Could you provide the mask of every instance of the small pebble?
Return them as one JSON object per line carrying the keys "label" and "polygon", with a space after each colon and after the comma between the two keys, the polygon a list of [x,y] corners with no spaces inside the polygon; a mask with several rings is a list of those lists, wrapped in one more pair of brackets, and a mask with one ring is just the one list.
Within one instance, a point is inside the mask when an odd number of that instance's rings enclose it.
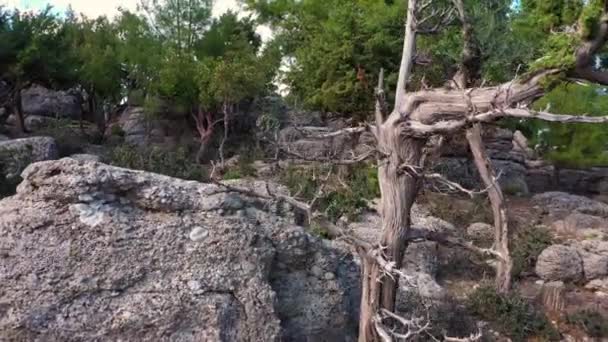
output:
{"label": "small pebble", "polygon": [[208,236],[208,231],[201,227],[196,226],[191,232],[190,231],[189,237],[192,241],[196,242],[202,240]]}

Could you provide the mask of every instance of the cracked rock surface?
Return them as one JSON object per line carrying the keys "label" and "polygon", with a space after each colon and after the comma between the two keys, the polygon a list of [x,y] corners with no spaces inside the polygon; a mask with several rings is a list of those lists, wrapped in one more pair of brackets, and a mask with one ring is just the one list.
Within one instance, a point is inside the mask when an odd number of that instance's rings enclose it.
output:
{"label": "cracked rock surface", "polygon": [[[265,202],[226,190],[222,186],[180,180],[155,174],[118,168],[95,162],[65,159],[35,163],[26,169],[16,195],[0,200],[0,340],[21,341],[282,341],[354,341],[359,288],[358,270],[351,257],[308,234],[300,227],[293,224],[294,218],[286,204]],[[283,191],[258,181],[240,182],[235,185],[259,191]]]}

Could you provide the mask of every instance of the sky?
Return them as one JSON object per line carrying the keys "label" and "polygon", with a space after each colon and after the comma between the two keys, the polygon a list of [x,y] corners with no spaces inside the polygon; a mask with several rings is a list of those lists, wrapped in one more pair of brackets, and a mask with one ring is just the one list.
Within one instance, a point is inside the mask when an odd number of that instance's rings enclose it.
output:
{"label": "sky", "polygon": [[[47,3],[51,5],[60,12],[65,11],[70,4],[76,13],[82,13],[89,17],[96,17],[100,15],[106,15],[113,18],[118,12],[119,7],[135,11],[138,1],[140,0],[0,0],[0,4],[12,8],[17,8],[23,10],[38,10],[46,7]],[[237,0],[214,0],[213,15],[217,17],[229,10],[240,11]],[[259,27],[258,32],[265,41],[271,36],[269,28],[265,27]]]}

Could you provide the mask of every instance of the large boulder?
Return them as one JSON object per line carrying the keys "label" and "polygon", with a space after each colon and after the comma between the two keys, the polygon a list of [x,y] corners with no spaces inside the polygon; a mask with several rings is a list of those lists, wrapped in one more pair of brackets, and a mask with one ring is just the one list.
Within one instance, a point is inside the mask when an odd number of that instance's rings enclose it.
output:
{"label": "large boulder", "polygon": [[[32,164],[21,174],[24,179],[15,196],[0,200],[0,340],[80,341],[85,340],[205,341],[351,341],[355,339],[359,288],[358,269],[349,255],[308,234],[300,227],[291,223],[294,219],[285,203],[268,203],[230,191],[222,186],[180,180],[155,174],[118,168],[94,162],[65,159]],[[268,187],[261,182],[231,184],[258,192],[267,191]],[[271,185],[272,191],[284,191]]]}
{"label": "large boulder", "polygon": [[552,245],[541,252],[537,260],[536,267],[536,274],[542,279],[546,281],[577,281],[582,279],[583,275],[583,261],[576,248],[570,246],[560,245]]}
{"label": "large boulder", "polygon": [[31,163],[39,161],[57,159],[59,154],[55,140],[50,137],[31,137],[27,138],[0,141],[0,166],[5,175],[9,177],[15,176]]}
{"label": "large boulder", "polygon": [[23,112],[28,115],[46,116],[67,118],[76,119],[80,118],[82,111],[82,98],[78,92],[72,90],[64,91],[54,91],[38,85],[32,86],[32,87],[22,90],[21,95]]}
{"label": "large boulder", "polygon": [[163,113],[152,116],[147,113],[145,107],[126,107],[117,120],[118,121],[109,126],[109,133],[112,134],[118,132],[123,135],[126,143],[141,146],[149,144],[172,145],[179,143],[180,139],[192,140],[191,135],[191,131],[188,127],[185,118],[179,114],[173,116]]}
{"label": "large boulder", "polygon": [[608,276],[608,241],[589,240],[585,240],[575,243],[574,245],[583,261],[583,267],[585,280],[589,281],[603,278]]}

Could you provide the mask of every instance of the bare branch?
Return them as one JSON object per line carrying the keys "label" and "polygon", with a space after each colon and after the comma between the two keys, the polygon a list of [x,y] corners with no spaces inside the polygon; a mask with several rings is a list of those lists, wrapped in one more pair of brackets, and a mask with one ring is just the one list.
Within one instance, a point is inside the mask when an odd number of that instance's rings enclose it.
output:
{"label": "bare branch", "polygon": [[[353,134],[362,133],[368,131],[373,131],[375,130],[374,126],[367,124],[356,127],[352,127],[326,133],[321,133],[327,130],[323,128],[313,127],[300,127],[294,128],[297,130],[305,134],[307,138],[318,139],[324,139],[331,138],[339,136],[346,134]],[[317,131],[317,133],[314,132]]]}
{"label": "bare branch", "polygon": [[384,88],[384,69],[381,67],[379,75],[378,84],[376,89],[375,120],[376,127],[375,131],[375,135],[377,136],[379,135],[379,131],[383,122],[386,108],[386,98]]}
{"label": "bare branch", "polygon": [[373,149],[361,154],[362,155],[355,156],[351,159],[344,159],[322,158],[313,158],[305,156],[296,152],[291,151],[289,148],[285,147],[279,145],[279,149],[288,155],[298,159],[311,162],[315,162],[328,163],[336,165],[351,165],[361,163],[381,153],[377,150]]}
{"label": "bare branch", "polygon": [[[467,189],[461,185],[455,182],[451,181],[442,175],[438,173],[434,173],[430,174],[425,174],[425,179],[436,180],[442,184],[448,187],[449,189],[461,192],[466,194],[470,197],[473,198],[478,195],[483,194],[488,192],[492,185],[488,186],[484,189],[478,191]],[[496,177],[497,181],[502,175],[502,171]]]}
{"label": "bare branch", "polygon": [[502,255],[495,250],[491,249],[477,247],[471,242],[455,237],[448,236],[444,233],[433,231],[427,229],[412,227],[408,233],[407,240],[411,242],[424,241],[433,241],[446,246],[450,246],[459,247],[484,256],[489,256],[498,259],[503,259]]}
{"label": "bare branch", "polygon": [[417,0],[409,0],[408,3],[407,15],[405,27],[405,35],[399,72],[397,85],[396,89],[395,108],[400,108],[405,99],[406,89],[407,83],[411,73],[413,58],[415,54],[416,46],[415,18],[416,12]]}
{"label": "bare branch", "polygon": [[604,46],[608,39],[608,2],[605,1],[602,17],[601,16],[599,27],[593,38],[583,43],[578,49],[576,53],[576,60],[574,72],[575,75],[582,78],[599,84],[608,85],[608,72],[595,70],[594,67],[595,62],[594,57]]}
{"label": "bare branch", "polygon": [[475,342],[481,340],[482,336],[482,333],[480,329],[477,334],[472,334],[468,337],[462,338],[444,336],[444,341],[447,342]]}

